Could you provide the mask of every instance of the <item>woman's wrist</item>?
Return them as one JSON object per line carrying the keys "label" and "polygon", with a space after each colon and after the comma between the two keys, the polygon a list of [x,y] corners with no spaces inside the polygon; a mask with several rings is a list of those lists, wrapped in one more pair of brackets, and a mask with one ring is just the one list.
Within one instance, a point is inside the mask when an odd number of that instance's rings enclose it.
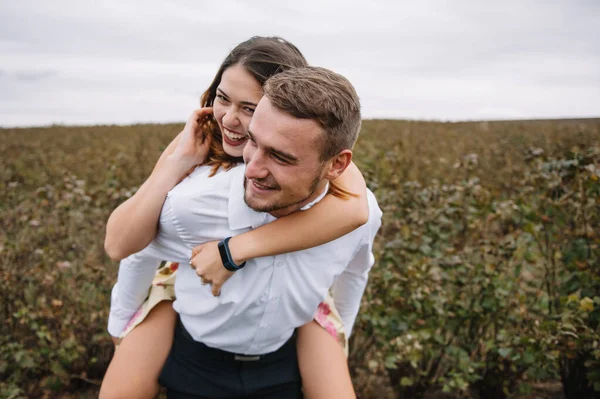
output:
{"label": "woman's wrist", "polygon": [[170,170],[176,173],[183,175],[193,167],[197,165],[196,161],[189,157],[175,153],[166,156],[165,167]]}
{"label": "woman's wrist", "polygon": [[234,236],[230,239],[228,244],[231,256],[235,264],[239,265],[243,263],[252,258],[251,253],[251,245],[249,244],[249,240],[244,239],[243,235],[237,235],[239,236]]}
{"label": "woman's wrist", "polygon": [[169,180],[174,182],[173,186],[180,182],[184,178],[197,166],[197,164],[182,156],[174,154],[167,156],[160,168],[155,171],[160,173],[161,179]]}

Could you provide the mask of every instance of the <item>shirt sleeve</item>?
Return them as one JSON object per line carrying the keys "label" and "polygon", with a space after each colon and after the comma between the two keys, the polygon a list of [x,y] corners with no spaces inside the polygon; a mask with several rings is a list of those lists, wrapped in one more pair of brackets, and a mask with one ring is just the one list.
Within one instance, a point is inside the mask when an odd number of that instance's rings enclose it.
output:
{"label": "shirt sleeve", "polygon": [[169,261],[187,265],[192,253],[192,248],[200,243],[230,236],[228,207],[231,182],[235,175],[239,180],[239,202],[247,209],[243,201],[243,167],[235,168],[237,174],[220,172],[209,178],[211,169],[208,165],[197,168],[187,177],[170,191],[162,207],[157,234],[149,245],[141,251],[121,261],[118,276],[118,283],[113,286],[108,325],[108,332],[113,336],[119,336],[146,298],[158,267],[162,261]]}
{"label": "shirt sleeve", "polygon": [[373,214],[368,224],[362,228],[367,229],[350,262],[346,268],[337,279],[331,288],[331,292],[334,300],[335,305],[341,317],[347,337],[350,337],[360,306],[362,297],[368,280],[368,275],[370,270],[374,263],[373,246],[373,242],[376,234],[381,224],[381,211],[375,206],[375,210],[370,210]]}
{"label": "shirt sleeve", "polygon": [[149,252],[144,250],[126,258],[120,262],[118,277],[118,282],[114,285],[111,295],[111,302],[108,323],[108,331],[111,336],[119,337],[132,317],[133,317],[148,295],[149,289],[160,264],[161,260],[151,256]]}

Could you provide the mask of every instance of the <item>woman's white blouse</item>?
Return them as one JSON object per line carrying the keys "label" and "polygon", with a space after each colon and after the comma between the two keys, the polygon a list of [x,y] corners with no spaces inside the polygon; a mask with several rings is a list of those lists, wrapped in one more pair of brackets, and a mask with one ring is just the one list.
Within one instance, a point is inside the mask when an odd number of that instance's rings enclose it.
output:
{"label": "woman's white blouse", "polygon": [[[161,212],[157,236],[145,249],[121,261],[117,283],[113,289],[108,330],[111,335],[117,337],[145,299],[157,268],[163,259],[181,263],[176,275],[174,309],[178,312],[184,325],[195,340],[229,352],[248,354],[263,354],[276,350],[290,337],[294,330],[312,319],[320,302],[324,299],[329,288],[349,336],[358,311],[370,268],[373,264],[372,245],[375,235],[381,224],[382,214],[372,193],[367,191],[370,214],[368,223],[336,240],[311,249],[275,256],[264,257],[250,260],[244,268],[233,275],[224,285],[220,297],[213,297],[209,285],[203,286],[193,270],[187,266],[193,247],[202,243],[240,234],[274,220],[270,214],[255,212],[246,205],[243,199],[244,166],[240,165],[227,172],[221,171],[209,178],[210,167],[201,166],[169,192]],[[317,200],[302,209],[307,209],[323,197],[324,193]]]}

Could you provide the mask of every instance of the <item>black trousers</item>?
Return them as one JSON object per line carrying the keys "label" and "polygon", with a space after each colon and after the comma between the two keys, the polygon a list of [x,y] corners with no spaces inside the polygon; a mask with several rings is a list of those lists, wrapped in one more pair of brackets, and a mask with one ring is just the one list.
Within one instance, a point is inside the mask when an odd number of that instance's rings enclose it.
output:
{"label": "black trousers", "polygon": [[209,347],[200,342],[194,341],[179,320],[177,324],[172,348],[159,378],[159,383],[167,388],[168,399],[203,399],[264,398],[293,399],[302,398],[301,381],[296,352],[295,335],[277,351],[258,357],[237,355],[232,353]]}

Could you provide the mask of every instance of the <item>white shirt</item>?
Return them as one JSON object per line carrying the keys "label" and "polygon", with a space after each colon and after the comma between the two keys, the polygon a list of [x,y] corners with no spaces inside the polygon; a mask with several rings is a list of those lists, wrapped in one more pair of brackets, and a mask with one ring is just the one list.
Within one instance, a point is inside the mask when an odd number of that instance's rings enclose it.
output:
{"label": "white shirt", "polygon": [[240,234],[274,220],[273,215],[252,211],[243,200],[244,165],[240,165],[227,172],[220,170],[214,177],[209,177],[210,167],[199,167],[169,192],[160,216],[158,234],[148,247],[122,261],[119,270],[119,283],[114,287],[109,320],[109,332],[114,336],[118,336],[145,298],[157,267],[161,260],[180,262],[175,285],[176,300],[173,305],[186,329],[194,339],[209,346],[235,353],[257,355],[275,351],[289,339],[295,329],[313,319],[319,303],[323,301],[330,287],[337,308],[343,320],[346,333],[350,335],[367,281],[369,271],[373,264],[372,245],[375,235],[381,224],[382,213],[372,192],[367,193],[370,217],[367,223],[354,231],[327,244],[301,251],[249,260],[244,268],[233,275],[224,285],[219,297],[213,296],[209,285],[203,286],[194,271],[188,265],[192,248],[202,243]]}

